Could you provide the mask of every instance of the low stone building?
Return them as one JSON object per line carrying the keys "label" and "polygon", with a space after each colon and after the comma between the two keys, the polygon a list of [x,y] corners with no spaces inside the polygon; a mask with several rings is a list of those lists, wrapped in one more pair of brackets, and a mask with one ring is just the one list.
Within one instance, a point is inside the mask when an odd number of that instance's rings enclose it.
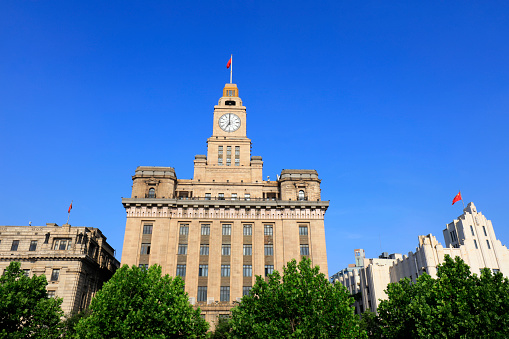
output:
{"label": "low stone building", "polygon": [[[358,295],[356,303],[356,312],[360,313],[368,309],[375,312],[381,300],[386,299],[387,295],[384,291],[389,283],[398,281],[406,277],[414,281],[425,272],[436,279],[437,266],[443,263],[446,254],[453,258],[458,256],[469,266],[472,273],[480,274],[482,268],[490,268],[493,273],[501,272],[505,277],[509,277],[509,250],[496,238],[494,229],[491,222],[479,211],[471,201],[463,211],[464,213],[447,225],[443,232],[445,240],[445,247],[432,234],[419,236],[419,245],[414,252],[410,252],[406,255],[384,253],[378,258],[368,259],[363,256],[363,250],[356,250],[356,264],[332,276],[331,280],[342,284],[349,290],[352,295]],[[358,260],[358,251],[362,254],[362,260]]]}
{"label": "low stone building", "polygon": [[49,223],[45,226],[0,226],[0,269],[2,273],[12,261],[21,262],[21,267],[28,276],[44,274],[48,281],[47,289],[49,296],[63,298],[62,308],[65,313],[81,310],[89,305],[94,295],[113,274],[119,266],[119,261],[115,259],[115,250],[106,242],[106,238],[98,228],[84,227],[73,227],[67,223],[60,227],[53,223]]}

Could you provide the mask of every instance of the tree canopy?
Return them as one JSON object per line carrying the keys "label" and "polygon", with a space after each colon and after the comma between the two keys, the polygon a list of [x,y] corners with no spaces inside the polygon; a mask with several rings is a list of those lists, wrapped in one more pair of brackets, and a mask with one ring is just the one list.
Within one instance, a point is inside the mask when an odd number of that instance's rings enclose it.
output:
{"label": "tree canopy", "polygon": [[290,261],[284,269],[283,277],[276,271],[270,275],[267,282],[260,276],[256,276],[256,282],[249,295],[243,297],[241,303],[232,309],[231,328],[231,336],[235,338],[347,338],[365,337],[358,326],[358,317],[354,315],[353,300],[342,285],[329,283],[324,274],[319,273],[319,266],[311,267],[310,259],[304,258],[298,265],[295,259]]}
{"label": "tree canopy", "polygon": [[0,338],[58,338],[60,334],[60,317],[64,315],[60,307],[62,299],[48,298],[46,287],[48,283],[44,275],[38,276],[27,277],[20,268],[21,264],[18,262],[11,262],[4,273],[0,278]]}
{"label": "tree canopy", "polygon": [[209,325],[200,315],[200,310],[194,310],[188,301],[188,297],[184,290],[184,283],[179,277],[173,278],[167,275],[161,277],[161,266],[155,265],[147,269],[123,265],[95,296],[90,305],[91,313],[88,317],[81,319],[76,327],[77,336],[81,338],[172,338],[178,336],[189,338],[204,338]]}
{"label": "tree canopy", "polygon": [[413,284],[407,277],[397,283],[389,284],[387,290],[388,299],[381,302],[378,308],[380,327],[385,337],[390,338],[494,338],[509,337],[509,280],[500,273],[492,274],[490,270],[486,268],[482,270],[481,275],[471,274],[469,266],[465,264],[461,258],[457,257],[453,260],[447,255],[443,264],[439,265],[436,279],[431,278],[428,274],[423,274]]}

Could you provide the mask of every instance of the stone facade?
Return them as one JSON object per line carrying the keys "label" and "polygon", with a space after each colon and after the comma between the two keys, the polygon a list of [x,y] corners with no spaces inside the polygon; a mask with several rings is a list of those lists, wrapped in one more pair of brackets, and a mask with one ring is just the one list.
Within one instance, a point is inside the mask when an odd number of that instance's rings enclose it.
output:
{"label": "stone facade", "polygon": [[353,294],[359,294],[361,299],[356,302],[356,310],[360,313],[367,309],[376,312],[379,302],[387,298],[385,291],[388,283],[395,282],[407,277],[414,281],[425,272],[436,279],[437,266],[443,263],[446,254],[453,258],[457,256],[461,257],[470,268],[472,273],[480,274],[481,270],[486,267],[495,272],[502,272],[505,277],[509,277],[509,250],[497,239],[491,221],[478,211],[472,201],[464,210],[463,214],[447,225],[443,232],[446,246],[441,245],[432,234],[418,236],[419,244],[415,252],[410,252],[406,255],[384,253],[377,259],[364,259],[359,262],[356,255],[356,264],[332,276],[330,280],[343,284]]}
{"label": "stone facade", "polygon": [[264,180],[262,175],[263,165],[262,156],[251,156],[251,140],[246,137],[246,109],[238,95],[238,87],[234,84],[226,84],[221,97],[213,112],[213,134],[207,141],[207,155],[196,155],[194,162],[194,178],[189,180],[178,179],[174,169],[170,167],[138,167],[135,172],[131,198],[121,199],[127,214],[127,219],[121,264],[145,266],[156,264],[162,265],[163,274],[178,275],[183,278],[192,303],[200,307],[207,321],[214,323],[218,315],[229,315],[229,310],[252,287],[256,275],[265,276],[273,270],[281,270],[290,259],[307,256],[327,275],[327,264],[323,218],[330,202],[321,200],[320,181],[316,170],[283,170],[276,181]]}
{"label": "stone facade", "polygon": [[12,261],[21,261],[21,267],[29,276],[36,275],[45,275],[48,281],[47,289],[50,296],[63,298],[62,309],[67,314],[87,307],[95,294],[112,275],[119,266],[119,262],[114,258],[114,251],[106,241],[105,237],[98,228],[84,227],[73,227],[67,224],[60,226],[51,223],[44,226],[0,226],[0,269],[2,273]]}

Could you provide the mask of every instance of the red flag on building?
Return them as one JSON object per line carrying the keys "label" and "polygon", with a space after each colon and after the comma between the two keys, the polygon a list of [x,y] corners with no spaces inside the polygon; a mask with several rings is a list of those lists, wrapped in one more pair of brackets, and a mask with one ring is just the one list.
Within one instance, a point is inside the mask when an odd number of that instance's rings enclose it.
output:
{"label": "red flag on building", "polygon": [[462,200],[461,193],[460,191],[454,198],[452,202],[452,206],[453,205],[458,201]]}
{"label": "red flag on building", "polygon": [[227,63],[226,67],[228,68],[226,69],[230,68],[232,59],[231,57]]}
{"label": "red flag on building", "polygon": [[68,212],[69,214],[72,208],[72,201],[68,209]]}

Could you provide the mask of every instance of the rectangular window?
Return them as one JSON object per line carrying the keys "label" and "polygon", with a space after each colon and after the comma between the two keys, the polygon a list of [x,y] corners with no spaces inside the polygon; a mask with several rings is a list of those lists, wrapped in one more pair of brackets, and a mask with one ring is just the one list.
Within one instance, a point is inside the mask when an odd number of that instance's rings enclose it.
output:
{"label": "rectangular window", "polygon": [[495,274],[499,273],[500,271],[500,269],[492,269],[492,273]]}
{"label": "rectangular window", "polygon": [[225,264],[221,265],[221,276],[224,277],[229,277],[230,275],[230,265],[228,264]]}
{"label": "rectangular window", "polygon": [[36,251],[37,247],[37,240],[32,240],[30,244],[29,251]]}
{"label": "rectangular window", "polygon": [[304,255],[308,256],[309,254],[309,245],[300,245],[300,255]]}
{"label": "rectangular window", "polygon": [[201,225],[201,235],[210,235],[210,225],[208,224],[205,224]]}
{"label": "rectangular window", "polygon": [[206,302],[207,300],[207,287],[205,286],[198,286],[198,290],[197,299],[198,302]]}
{"label": "rectangular window", "polygon": [[249,225],[244,225],[243,228],[243,235],[246,236],[252,236],[252,225],[248,224]]}
{"label": "rectangular window", "polygon": [[204,277],[208,276],[208,265],[199,265],[199,276],[203,276]]}
{"label": "rectangular window", "polygon": [[476,249],[478,249],[478,245],[476,240],[474,238],[474,244]]}
{"label": "rectangular window", "polygon": [[187,255],[187,244],[179,244],[178,249],[178,255]]}
{"label": "rectangular window", "polygon": [[273,229],[272,225],[264,225],[264,235],[268,235],[272,236],[273,234]]}
{"label": "rectangular window", "polygon": [[19,240],[13,240],[11,247],[11,251],[17,251],[19,244]]}
{"label": "rectangular window", "polygon": [[250,194],[249,193],[245,193],[244,198],[247,202],[248,201],[250,200]]}
{"label": "rectangular window", "polygon": [[176,275],[181,277],[185,277],[186,273],[186,265],[184,264],[177,264],[177,266]]}
{"label": "rectangular window", "polygon": [[150,252],[151,244],[149,243],[142,243],[141,246],[141,250],[140,254],[144,255],[145,253],[146,255],[150,254]]}
{"label": "rectangular window", "polygon": [[231,166],[231,159],[229,156],[226,160],[226,166]]}
{"label": "rectangular window", "polygon": [[232,193],[231,196],[231,200],[237,200],[237,193]]}
{"label": "rectangular window", "polygon": [[186,235],[186,237],[189,233],[189,226],[186,224],[180,226],[180,230],[179,234],[182,235]]}
{"label": "rectangular window", "polygon": [[71,248],[71,239],[55,239],[54,242],[53,250],[67,250]]}
{"label": "rectangular window", "polygon": [[29,277],[30,271],[30,269],[23,269],[23,272],[26,277]]}
{"label": "rectangular window", "polygon": [[228,302],[230,299],[230,287],[228,286],[221,286],[220,289],[220,301],[224,302]]}
{"label": "rectangular window", "polygon": [[474,226],[470,225],[470,229],[471,229],[472,236],[475,236],[473,227]]}
{"label": "rectangular window", "polygon": [[490,240],[486,240],[488,248],[488,249],[492,249],[491,248],[489,241]]}
{"label": "rectangular window", "polygon": [[240,159],[236,158],[235,161],[235,166],[240,166]]}
{"label": "rectangular window", "polygon": [[147,264],[139,264],[139,268],[144,270],[148,270],[149,265]]}
{"label": "rectangular window", "polygon": [[211,193],[205,193],[205,200],[211,200]]}
{"label": "rectangular window", "polygon": [[218,200],[225,200],[224,197],[224,193],[218,193]]}
{"label": "rectangular window", "polygon": [[143,234],[152,234],[153,226],[153,224],[144,224],[143,227]]}
{"label": "rectangular window", "polygon": [[483,226],[483,230],[486,237],[487,236],[487,232],[486,231],[485,226]]}
{"label": "rectangular window", "polygon": [[251,256],[252,254],[252,245],[245,245],[247,244],[243,245],[243,255],[246,256]]}
{"label": "rectangular window", "polygon": [[227,146],[227,156],[230,156],[231,154],[231,146]]}
{"label": "rectangular window", "polygon": [[251,277],[252,275],[252,265],[243,265],[243,276],[246,277]]}
{"label": "rectangular window", "polygon": [[52,270],[51,281],[58,281],[59,277],[60,269],[54,269]]}
{"label": "rectangular window", "polygon": [[222,235],[231,235],[231,224],[223,224],[222,227]]}
{"label": "rectangular window", "polygon": [[273,245],[264,245],[264,255],[267,256],[273,256]]}
{"label": "rectangular window", "polygon": [[200,255],[209,255],[209,245],[207,244],[202,244],[200,247]]}
{"label": "rectangular window", "polygon": [[56,291],[54,290],[51,290],[47,291],[47,294],[48,298],[55,298],[56,296]]}
{"label": "rectangular window", "polygon": [[235,154],[236,156],[240,156],[240,146],[235,146]]}
{"label": "rectangular window", "polygon": [[222,255],[226,255],[227,256],[231,255],[231,245],[229,244],[223,244],[222,247]]}
{"label": "rectangular window", "polygon": [[456,231],[454,230],[450,232],[451,240],[453,242],[455,242],[457,239],[456,235]]}
{"label": "rectangular window", "polygon": [[223,146],[218,146],[218,165],[223,165]]}
{"label": "rectangular window", "polygon": [[249,295],[250,291],[252,287],[250,286],[243,286],[243,296]]}
{"label": "rectangular window", "polygon": [[265,276],[267,276],[273,273],[274,269],[273,265],[265,265]]}
{"label": "rectangular window", "polygon": [[308,235],[308,227],[306,226],[299,226],[299,235]]}

